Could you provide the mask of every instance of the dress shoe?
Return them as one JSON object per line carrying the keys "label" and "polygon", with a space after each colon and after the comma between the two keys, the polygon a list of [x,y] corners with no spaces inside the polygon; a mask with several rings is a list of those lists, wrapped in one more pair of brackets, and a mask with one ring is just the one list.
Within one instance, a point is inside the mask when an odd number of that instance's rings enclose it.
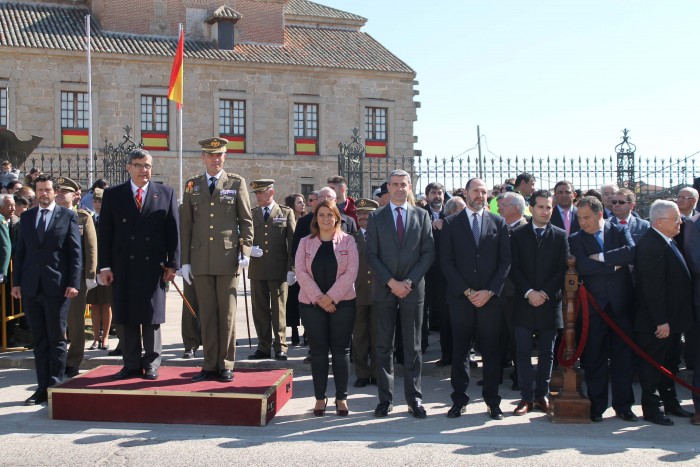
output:
{"label": "dress shoe", "polygon": [[490,418],[494,420],[502,420],[503,418],[503,413],[499,406],[489,406],[488,409],[488,413]]}
{"label": "dress shoe", "polygon": [[280,361],[284,361],[288,360],[288,356],[286,352],[282,351],[280,351],[275,353],[275,359]]}
{"label": "dress shoe", "polygon": [[446,367],[450,367],[452,363],[450,360],[443,359],[439,359],[436,363],[436,366],[441,368]]}
{"label": "dress shoe", "polygon": [[690,421],[692,425],[700,425],[700,413],[696,413],[691,419]]}
{"label": "dress shoe", "polygon": [[311,357],[312,356],[308,355],[304,358],[303,363],[311,363]]}
{"label": "dress shoe", "polygon": [[122,354],[122,350],[117,348],[116,348],[113,350],[108,352],[107,356],[121,356]]}
{"label": "dress shoe", "polygon": [[257,351],[253,354],[249,355],[248,358],[250,360],[256,360],[271,359],[271,354],[269,353],[265,353],[259,350],[255,350]]}
{"label": "dress shoe", "polygon": [[101,350],[109,350],[109,348],[110,348],[108,344],[101,344],[99,348]]}
{"label": "dress shoe", "polygon": [[550,409],[550,403],[549,399],[545,396],[544,397],[536,399],[535,400],[533,404],[533,408],[537,409],[543,412],[548,413]]}
{"label": "dress shoe", "polygon": [[685,418],[689,418],[693,417],[694,413],[684,410],[680,405],[676,405],[671,407],[667,409],[665,409],[665,414],[668,415],[673,415],[677,417]]}
{"label": "dress shoe", "polygon": [[362,388],[368,386],[370,383],[370,379],[368,378],[358,378],[354,384],[354,387],[357,388]]}
{"label": "dress shoe", "polygon": [[229,382],[233,381],[234,378],[233,371],[228,369],[223,369],[225,370],[220,370],[218,374],[218,381],[223,382]]}
{"label": "dress shoe", "polygon": [[154,368],[149,368],[144,371],[144,379],[149,380],[155,380],[158,378],[159,374],[158,375],[158,370]]}
{"label": "dress shoe", "polygon": [[469,364],[470,368],[478,368],[478,362],[474,359],[470,358],[469,360]]}
{"label": "dress shoe", "polygon": [[626,409],[628,410],[616,411],[616,416],[626,421],[631,422],[638,422],[638,418],[630,409]]}
{"label": "dress shoe", "polygon": [[323,408],[314,408],[313,411],[314,415],[318,417],[325,415],[325,411],[327,406],[328,400],[326,397],[325,399]]}
{"label": "dress shoe", "polygon": [[112,375],[111,378],[115,380],[120,380],[139,377],[143,374],[141,369],[128,369],[124,366],[120,371]]}
{"label": "dress shoe", "polygon": [[426,411],[422,405],[421,401],[415,401],[408,404],[408,412],[412,414],[414,418],[423,419],[427,417]]}
{"label": "dress shoe", "polygon": [[47,390],[37,390],[27,399],[25,401],[25,405],[29,406],[42,404],[43,402],[47,402],[48,398]]}
{"label": "dress shoe", "polygon": [[513,413],[516,416],[520,416],[524,415],[533,410],[533,403],[529,401],[523,400],[522,399],[516,407]]}
{"label": "dress shoe", "polygon": [[380,402],[377,406],[374,412],[374,416],[377,417],[386,417],[393,409],[393,405],[389,402]]}
{"label": "dress shoe", "polygon": [[192,359],[193,357],[192,351],[188,350],[185,350],[182,357],[184,359]]}
{"label": "dress shoe", "polygon": [[595,413],[591,413],[590,417],[592,422],[597,423],[602,422],[603,420],[602,414]]}
{"label": "dress shoe", "polygon": [[[338,407],[338,400],[335,401],[336,409],[336,414],[339,416],[348,416],[349,414],[349,410],[348,408],[342,409]],[[345,402],[345,406],[347,407],[347,401],[343,401]]]}
{"label": "dress shoe", "polygon": [[192,377],[191,381],[196,383],[208,380],[212,380],[216,378],[217,374],[217,373],[213,371],[201,370],[198,374],[193,377]]}
{"label": "dress shoe", "polygon": [[453,406],[448,410],[447,414],[447,418],[457,418],[461,416],[462,414],[466,412],[466,404],[453,404]]}
{"label": "dress shoe", "polygon": [[79,372],[78,368],[74,367],[66,367],[64,374],[66,377],[71,378],[78,376]]}
{"label": "dress shoe", "polygon": [[101,347],[101,344],[96,341],[95,340],[89,348],[88,346],[88,350],[96,350]]}
{"label": "dress shoe", "polygon": [[648,421],[655,424],[665,426],[671,426],[675,423],[669,418],[664,416],[661,412],[658,412],[650,415],[644,415],[644,420]]}

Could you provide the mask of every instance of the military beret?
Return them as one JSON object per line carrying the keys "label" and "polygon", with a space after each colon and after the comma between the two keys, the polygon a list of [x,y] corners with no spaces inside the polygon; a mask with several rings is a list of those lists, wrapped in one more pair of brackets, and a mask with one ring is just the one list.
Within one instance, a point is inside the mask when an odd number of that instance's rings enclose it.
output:
{"label": "military beret", "polygon": [[202,147],[202,151],[213,154],[218,153],[226,153],[226,146],[229,142],[227,139],[218,137],[213,137],[211,138],[203,139],[198,141],[198,144]]}
{"label": "military beret", "polygon": [[271,179],[259,179],[261,180],[256,180],[251,182],[250,185],[252,189],[253,192],[256,192],[263,191],[273,186],[275,182],[275,180]]}
{"label": "military beret", "polygon": [[68,191],[75,192],[81,189],[80,185],[72,179],[65,177],[59,177],[55,179],[59,189],[62,189]]}
{"label": "military beret", "polygon": [[373,211],[378,209],[379,205],[376,201],[369,199],[362,198],[355,201],[356,211]]}
{"label": "military beret", "polygon": [[93,200],[102,200],[103,198],[104,189],[99,188],[95,188],[93,192]]}

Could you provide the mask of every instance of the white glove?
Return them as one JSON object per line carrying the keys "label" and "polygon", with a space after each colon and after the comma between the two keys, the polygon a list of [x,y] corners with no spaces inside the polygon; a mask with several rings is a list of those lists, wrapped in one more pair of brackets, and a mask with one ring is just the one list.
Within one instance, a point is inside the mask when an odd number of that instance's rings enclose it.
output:
{"label": "white glove", "polygon": [[181,267],[181,274],[184,280],[190,285],[192,285],[192,280],[193,278],[191,272],[191,265],[187,264],[183,264]]}
{"label": "white glove", "polygon": [[98,285],[104,286],[105,285],[102,280],[101,274],[98,273],[96,277],[96,281]]}
{"label": "white glove", "polygon": [[251,255],[249,256],[256,258],[261,257],[263,254],[263,250],[257,246],[252,246],[251,253]]}
{"label": "white glove", "polygon": [[86,284],[87,290],[90,290],[96,287],[97,287],[98,284],[96,280],[90,279],[86,279]]}
{"label": "white glove", "polygon": [[241,254],[238,261],[239,268],[243,268],[243,269],[248,267],[250,263],[250,259],[244,255],[242,254]]}
{"label": "white glove", "polygon": [[0,283],[4,282],[5,276],[1,274],[0,275]]}
{"label": "white glove", "polygon": [[287,282],[289,286],[290,286],[294,285],[297,281],[296,275],[294,271],[289,271],[287,274]]}

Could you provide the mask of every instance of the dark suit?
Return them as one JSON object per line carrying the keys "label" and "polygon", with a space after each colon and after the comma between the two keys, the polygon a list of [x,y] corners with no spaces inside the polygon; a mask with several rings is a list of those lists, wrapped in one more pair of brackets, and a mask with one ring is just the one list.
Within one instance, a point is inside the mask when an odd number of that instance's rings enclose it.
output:
{"label": "dark suit", "polygon": [[649,222],[640,218],[630,216],[629,222],[625,224],[621,224],[617,217],[613,216],[610,221],[612,223],[618,225],[622,225],[626,227],[629,231],[634,243],[636,245],[641,238],[646,232],[651,227]]}
{"label": "dark suit", "polygon": [[45,231],[43,244],[39,240],[36,226],[39,207],[32,208],[22,214],[20,222],[21,233],[18,237],[14,259],[14,286],[21,287],[24,310],[29,320],[34,340],[34,355],[38,386],[38,390],[43,391],[61,381],[65,370],[67,350],[66,335],[68,310],[70,300],[64,297],[67,287],[79,289],[82,263],[79,226],[77,216],[73,211],[56,205]]}
{"label": "dark suit", "polygon": [[[685,252],[684,256],[692,278],[692,287],[694,292],[693,299],[693,307],[696,330],[700,319],[700,247],[700,214],[697,214],[691,218],[687,218],[684,222],[684,232]],[[696,366],[693,372],[693,377],[692,384],[696,387],[700,387],[700,369]],[[700,396],[693,393],[693,401],[696,409],[696,413],[700,413]],[[695,363],[700,361],[700,346],[695,345],[693,358]],[[688,344],[688,333],[686,333],[686,347]]]}
{"label": "dark suit", "polygon": [[[435,252],[430,217],[425,210],[409,205],[402,218],[405,225],[403,241],[399,243],[391,206],[390,203],[370,214],[367,229],[366,255],[375,278],[372,285],[372,296],[377,335],[377,365],[379,398],[381,402],[393,402],[394,380],[392,354],[397,312],[400,313],[403,337],[404,359],[404,388],[406,401],[410,404],[422,400],[421,385],[421,332],[425,285],[424,277],[434,259]],[[400,281],[411,279],[413,290],[405,297],[400,299],[392,293],[387,284],[391,278]]]}
{"label": "dark suit", "polygon": [[[678,257],[669,244],[656,230],[650,229],[637,245],[637,257],[635,262],[636,292],[635,336],[638,344],[656,361],[673,371],[673,348],[680,344],[681,333],[689,329],[693,321],[693,296],[690,272],[685,263]],[[664,377],[648,363],[642,362],[639,373],[640,385],[642,389],[642,408],[645,416],[651,416],[659,413],[659,402],[663,402],[666,411],[678,406],[674,383],[670,378]],[[670,336],[661,340],[654,335],[658,326],[667,323],[670,328]]]}
{"label": "dark suit", "polygon": [[[446,288],[445,281],[440,264],[439,253],[439,246],[441,230],[434,228],[432,232],[435,246],[435,260],[425,276],[426,283],[425,290],[426,295],[425,300],[425,306],[424,319],[422,333],[422,349],[428,348],[428,340],[429,330],[439,330],[440,335],[441,359],[447,362],[451,361],[452,344],[448,308],[446,302]],[[431,221],[433,221],[433,210],[428,205],[425,209],[429,214]],[[445,219],[444,211],[441,210],[438,214],[438,219]]]}
{"label": "dark suit", "polygon": [[[570,232],[568,232],[568,235],[572,235],[580,230],[580,226],[578,221],[577,212],[577,208],[572,205],[570,209]],[[565,230],[564,222],[562,216],[558,207],[554,205],[551,218],[550,223],[555,226]]]}
{"label": "dark suit", "polygon": [[[165,322],[166,285],[162,278],[164,272],[163,267],[179,269],[180,263],[180,247],[178,231],[178,210],[176,197],[172,188],[151,181],[145,194],[141,211],[136,207],[130,179],[124,183],[105,190],[100,217],[98,255],[99,271],[110,267],[114,275],[113,290],[113,322],[122,325],[124,340],[123,356],[125,368],[132,371],[143,369],[156,369],[160,366],[161,352],[160,324]],[[141,336],[145,353],[142,359]]]}
{"label": "dark suit", "polygon": [[[517,365],[522,399],[530,402],[548,395],[553,361],[554,344],[558,329],[563,328],[562,309],[562,288],[567,267],[569,251],[566,231],[555,226],[547,225],[542,237],[539,241],[531,223],[516,228],[511,235],[511,244],[512,264],[510,276],[515,286],[514,300],[515,304],[512,317],[515,330],[517,353]],[[533,394],[533,374],[531,360],[533,344],[533,334],[538,330],[538,358],[536,383]],[[525,295],[530,290],[544,292],[550,298],[537,308],[531,305]]]}
{"label": "dark suit", "polygon": [[[442,270],[447,280],[447,298],[453,334],[453,348],[451,374],[453,404],[466,405],[470,400],[466,392],[470,381],[469,369],[464,362],[476,336],[478,338],[484,364],[482,394],[488,407],[497,407],[501,400],[498,391],[501,375],[501,340],[503,336],[503,311],[504,301],[501,296],[511,264],[511,255],[509,233],[503,218],[487,211],[483,213],[478,248],[475,242],[470,223],[472,211],[466,209],[459,213],[448,217],[443,225],[440,250]],[[476,291],[487,290],[495,293],[486,304],[479,308],[475,307],[464,294],[470,288]]]}
{"label": "dark suit", "polygon": [[[588,256],[602,252],[595,237],[582,230],[569,237],[571,254],[575,256],[580,279],[603,311],[605,311],[629,337],[632,333],[632,307],[634,298],[632,280],[629,265],[634,262],[635,254],[634,244],[628,229],[605,221],[604,226],[604,262],[593,260]],[[612,407],[619,412],[629,411],[634,401],[632,386],[633,371],[631,350],[603,320],[591,305],[590,309],[589,332],[583,359],[588,396],[591,402],[591,415],[600,415],[608,408],[608,376],[609,372],[612,385]]]}

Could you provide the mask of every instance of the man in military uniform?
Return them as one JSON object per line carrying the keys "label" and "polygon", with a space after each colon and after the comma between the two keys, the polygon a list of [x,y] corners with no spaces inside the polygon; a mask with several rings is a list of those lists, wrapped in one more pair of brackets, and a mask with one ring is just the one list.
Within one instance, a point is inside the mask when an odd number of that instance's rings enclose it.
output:
{"label": "man in military uniform", "polygon": [[286,327],[286,305],[288,281],[293,274],[294,258],[292,254],[293,236],[296,224],[293,209],[274,203],[274,180],[270,179],[255,180],[250,184],[259,205],[253,209],[254,240],[249,274],[251,285],[253,318],[258,338],[258,346],[256,352],[247,358],[253,360],[268,359],[272,357],[273,335],[276,360],[287,360]]}
{"label": "man in military uniform", "polygon": [[353,385],[357,388],[362,388],[373,382],[376,385],[376,329],[373,311],[371,292],[371,282],[372,278],[371,271],[365,255],[365,240],[367,223],[370,213],[378,209],[379,205],[377,201],[362,198],[355,202],[356,212],[360,230],[352,233],[357,245],[359,260],[358,274],[355,283],[357,297],[356,302],[357,313],[352,338],[353,357],[357,379]]}
{"label": "man in military uniform", "polygon": [[232,382],[235,357],[235,321],[238,275],[239,267],[247,268],[253,236],[250,203],[244,178],[236,174],[227,174],[224,169],[227,139],[214,137],[198,141],[202,149],[201,158],[206,170],[204,174],[194,177],[186,182],[180,223],[182,274],[184,280],[191,284],[193,278],[198,303],[204,359],[202,371],[192,379],[196,382],[213,379],[225,382]]}
{"label": "man in military uniform", "polygon": [[[97,287],[96,277],[97,271],[97,237],[91,211],[76,208],[73,203],[75,192],[79,189],[79,185],[68,177],[58,177],[56,180],[58,187],[55,203],[62,207],[76,211],[77,215],[81,241],[82,259],[81,284],[77,296],[70,300],[67,325],[70,338],[70,345],[68,349],[65,374],[68,377],[73,377],[79,374],[79,368],[84,356],[85,342],[85,315],[87,290]],[[93,328],[93,332],[100,331]]]}

